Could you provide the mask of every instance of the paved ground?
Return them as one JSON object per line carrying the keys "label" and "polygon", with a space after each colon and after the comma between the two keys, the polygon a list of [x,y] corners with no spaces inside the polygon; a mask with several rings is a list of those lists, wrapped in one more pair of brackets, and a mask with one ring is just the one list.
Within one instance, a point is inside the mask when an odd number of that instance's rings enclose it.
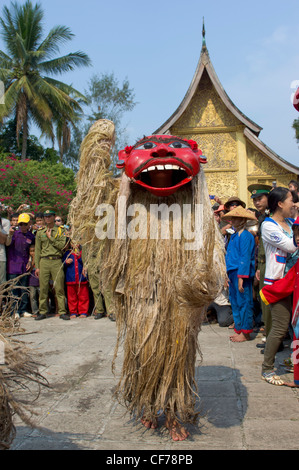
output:
{"label": "paved ground", "polygon": [[[201,415],[198,428],[191,428],[192,438],[180,443],[173,443],[163,425],[158,431],[146,430],[141,424],[132,422],[122,407],[111,398],[121,363],[121,353],[116,362],[116,378],[111,370],[116,334],[116,325],[106,318],[99,320],[92,318],[64,321],[56,317],[39,322],[27,317],[20,322],[27,334],[20,337],[38,352],[42,366],[40,370],[50,383],[51,389],[44,388],[34,407],[37,414],[35,422],[39,428],[33,429],[26,426],[18,418],[16,422],[17,434],[11,449],[16,450],[147,450],[165,451],[208,450],[298,449],[299,413],[298,391],[290,388],[271,386],[260,379],[262,356],[256,344],[261,342],[261,335],[255,336],[250,342],[238,344],[229,342],[230,330],[214,325],[203,325],[199,337],[203,358],[201,365],[196,368],[200,399]],[[277,357],[277,365],[289,354],[290,350],[286,348]],[[292,374],[287,374],[286,378],[292,378]]]}

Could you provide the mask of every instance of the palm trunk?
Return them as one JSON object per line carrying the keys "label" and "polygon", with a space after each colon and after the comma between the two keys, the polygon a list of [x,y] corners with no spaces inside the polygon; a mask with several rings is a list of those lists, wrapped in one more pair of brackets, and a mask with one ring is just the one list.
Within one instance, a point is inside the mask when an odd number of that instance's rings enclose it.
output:
{"label": "palm trunk", "polygon": [[23,130],[22,149],[21,160],[25,160],[27,156],[27,151],[28,133],[28,114],[27,107],[25,110],[23,124]]}

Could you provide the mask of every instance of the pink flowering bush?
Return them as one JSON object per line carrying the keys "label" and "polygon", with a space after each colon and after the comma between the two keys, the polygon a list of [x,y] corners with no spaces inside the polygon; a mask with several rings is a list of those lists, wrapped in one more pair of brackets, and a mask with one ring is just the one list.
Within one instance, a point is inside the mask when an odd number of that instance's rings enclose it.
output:
{"label": "pink flowering bush", "polygon": [[75,188],[75,176],[73,170],[67,168],[61,163],[55,164],[44,161],[40,162],[33,160],[28,160],[22,161],[13,155],[0,155],[0,201],[3,205],[12,206],[15,210],[22,204],[29,204],[31,212],[39,212],[43,206],[53,206],[61,215],[67,215],[69,204],[74,196]]}

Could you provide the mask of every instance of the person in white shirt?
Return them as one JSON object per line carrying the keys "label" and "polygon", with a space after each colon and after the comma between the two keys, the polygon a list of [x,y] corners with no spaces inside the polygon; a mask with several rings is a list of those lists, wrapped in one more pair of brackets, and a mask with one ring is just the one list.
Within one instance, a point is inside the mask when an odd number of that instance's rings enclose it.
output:
{"label": "person in white shirt", "polygon": [[1,213],[0,215],[0,284],[2,284],[7,281],[6,280],[6,246],[5,246],[9,232],[10,226],[10,221],[6,219],[1,217]]}
{"label": "person in white shirt", "polygon": [[[277,187],[270,192],[268,199],[268,207],[270,211],[271,217],[267,217],[263,223],[261,228],[266,260],[265,284],[272,284],[276,281],[284,277],[285,273],[287,254],[296,252],[297,248],[293,240],[292,222],[290,219],[292,213],[293,203],[292,194],[288,188]],[[291,295],[270,306],[272,319],[272,326],[269,334],[267,337],[262,368],[262,378],[269,383],[276,385],[284,385],[283,381],[274,371],[275,356],[288,330],[292,309]]]}

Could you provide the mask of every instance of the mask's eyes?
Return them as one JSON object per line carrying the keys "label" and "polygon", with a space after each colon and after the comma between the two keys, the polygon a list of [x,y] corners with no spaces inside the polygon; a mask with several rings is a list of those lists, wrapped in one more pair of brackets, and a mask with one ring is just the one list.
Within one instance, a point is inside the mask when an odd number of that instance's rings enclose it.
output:
{"label": "mask's eyes", "polygon": [[174,142],[170,144],[169,143],[169,147],[180,149],[178,148],[190,148],[190,146],[189,145],[179,141],[176,141]]}
{"label": "mask's eyes", "polygon": [[136,149],[140,149],[149,150],[155,147],[157,147],[155,146],[157,145],[152,142],[147,142],[137,147],[136,148]]}

